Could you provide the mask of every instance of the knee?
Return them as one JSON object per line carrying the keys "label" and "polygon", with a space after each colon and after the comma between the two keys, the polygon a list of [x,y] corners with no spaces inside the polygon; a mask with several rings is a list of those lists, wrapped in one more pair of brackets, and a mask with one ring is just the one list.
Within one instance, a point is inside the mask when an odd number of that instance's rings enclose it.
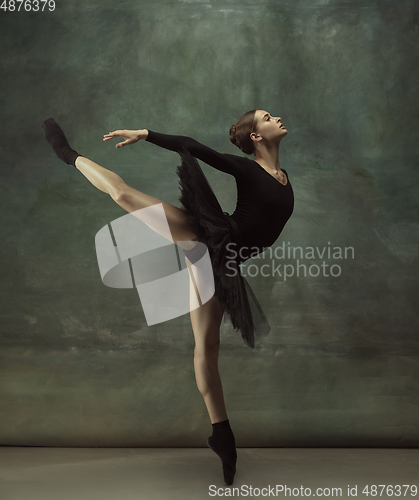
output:
{"label": "knee", "polygon": [[113,186],[111,196],[116,203],[118,204],[125,203],[128,201],[129,196],[128,189],[129,191],[129,187],[121,178],[120,181]]}
{"label": "knee", "polygon": [[216,363],[218,359],[219,350],[220,346],[220,342],[218,338],[217,340],[203,342],[195,345],[194,352],[194,357],[195,361],[204,361],[207,363]]}

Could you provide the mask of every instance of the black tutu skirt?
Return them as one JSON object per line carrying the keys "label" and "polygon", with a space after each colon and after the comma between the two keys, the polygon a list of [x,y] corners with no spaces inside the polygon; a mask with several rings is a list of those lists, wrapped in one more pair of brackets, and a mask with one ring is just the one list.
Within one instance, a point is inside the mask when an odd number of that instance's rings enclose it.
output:
{"label": "black tutu skirt", "polygon": [[[214,278],[215,294],[224,307],[224,319],[229,318],[235,331],[239,330],[244,341],[249,347],[254,348],[255,344],[255,335],[262,336],[269,334],[270,326],[260,304],[247,281],[240,271],[240,264],[245,260],[240,260],[239,256],[232,258],[232,247],[238,254],[240,247],[240,234],[236,223],[227,212],[223,211],[208,181],[197,160],[186,150],[179,151],[182,162],[177,168],[176,172],[179,178],[180,194],[179,200],[199,241],[206,245],[211,261]],[[233,244],[228,247],[229,242]]]}

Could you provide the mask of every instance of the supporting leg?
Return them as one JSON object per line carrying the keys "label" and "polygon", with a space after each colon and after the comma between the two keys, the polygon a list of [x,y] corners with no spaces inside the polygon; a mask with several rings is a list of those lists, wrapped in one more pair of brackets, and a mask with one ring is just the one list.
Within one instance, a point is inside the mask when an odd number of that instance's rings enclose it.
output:
{"label": "supporting leg", "polygon": [[[204,398],[212,422],[213,434],[207,439],[207,444],[220,458],[222,463],[225,485],[233,484],[236,469],[237,455],[234,435],[227,417],[221,381],[218,369],[218,358],[220,343],[219,334],[221,321],[223,313],[223,306],[215,295],[212,298],[195,310],[191,310],[191,318],[195,339],[194,363],[196,379],[199,390]],[[195,275],[199,287],[199,269],[192,265],[192,268],[198,271]],[[191,288],[191,295],[197,291]]]}
{"label": "supporting leg", "polygon": [[218,359],[220,343],[219,336],[221,322],[223,314],[223,308],[215,294],[211,299],[196,309],[190,312],[191,320],[195,339],[194,360],[195,375],[198,388],[204,399],[212,423],[216,423],[228,419],[227,415],[225,405],[221,380],[218,368]]}

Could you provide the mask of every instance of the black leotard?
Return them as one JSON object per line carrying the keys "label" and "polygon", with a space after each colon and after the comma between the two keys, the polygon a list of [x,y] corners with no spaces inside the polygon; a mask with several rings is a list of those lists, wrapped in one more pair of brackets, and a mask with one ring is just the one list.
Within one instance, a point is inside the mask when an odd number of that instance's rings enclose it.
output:
{"label": "black leotard", "polygon": [[283,185],[256,162],[248,158],[229,154],[222,154],[208,147],[189,137],[164,134],[148,130],[147,141],[166,149],[174,151],[181,151],[183,147],[193,156],[203,161],[216,169],[234,176],[236,180],[237,190],[237,202],[235,210],[231,216],[238,225],[240,236],[239,243],[244,250],[248,248],[249,252],[243,251],[241,255],[254,256],[270,246],[275,242],[292,213],[294,206],[294,196],[287,172],[283,169],[287,178],[287,184]]}

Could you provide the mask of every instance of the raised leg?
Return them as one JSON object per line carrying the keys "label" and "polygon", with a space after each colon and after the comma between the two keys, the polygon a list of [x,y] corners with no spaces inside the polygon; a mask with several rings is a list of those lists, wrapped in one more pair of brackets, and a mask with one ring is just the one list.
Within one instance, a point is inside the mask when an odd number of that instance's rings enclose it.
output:
{"label": "raised leg", "polygon": [[[75,161],[76,168],[96,187],[100,190],[110,195],[113,200],[122,208],[131,213],[143,208],[162,203],[172,236],[172,241],[191,241],[196,240],[196,236],[192,231],[185,212],[181,209],[135,189],[126,184],[118,174],[106,169],[87,158],[80,156]],[[160,230],[161,221],[156,220],[153,224],[147,223],[151,228],[160,234]],[[181,245],[185,248],[190,249],[194,244],[189,245],[185,243]],[[165,236],[163,232],[161,234]]]}

